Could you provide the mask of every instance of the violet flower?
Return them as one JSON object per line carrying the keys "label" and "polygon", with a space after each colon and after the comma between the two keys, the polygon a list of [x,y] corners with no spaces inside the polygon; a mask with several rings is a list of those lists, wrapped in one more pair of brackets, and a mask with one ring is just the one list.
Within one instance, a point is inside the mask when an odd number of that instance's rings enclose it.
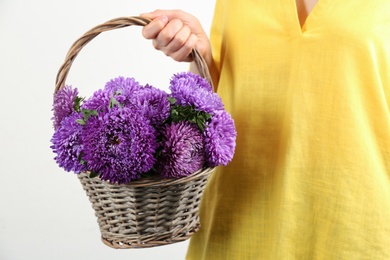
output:
{"label": "violet flower", "polygon": [[176,105],[188,106],[192,106],[198,111],[202,111],[207,113],[212,114],[217,110],[223,110],[224,106],[220,97],[215,93],[211,92],[211,86],[205,86],[206,82],[208,84],[207,80],[201,82],[194,80],[195,74],[189,72],[180,74],[179,73],[180,77],[175,77],[171,80],[170,84],[171,96],[176,99]]}
{"label": "violet flower", "polygon": [[143,87],[136,91],[134,91],[131,99],[129,104],[134,108],[132,109],[140,110],[143,115],[148,119],[149,119],[151,124],[156,128],[160,128],[164,120],[168,118],[170,114],[170,103],[168,99],[168,95],[165,91],[161,90],[149,85],[145,85],[147,86]]}
{"label": "violet flower", "polygon": [[71,86],[64,86],[63,88],[59,90],[54,94],[53,103],[53,107],[54,117],[52,118],[54,122],[54,128],[58,128],[60,125],[62,120],[66,117],[70,115],[75,111],[74,108],[74,102],[78,94],[78,92],[77,88],[73,89],[72,88]]}
{"label": "violet flower", "polygon": [[235,127],[234,122],[231,116],[224,110],[222,111],[216,111],[210,122],[207,124],[204,135],[205,135],[205,151],[207,162],[210,167],[214,167],[220,165],[227,165],[232,159],[234,154],[236,143],[236,139],[237,133]]}
{"label": "violet flower", "polygon": [[76,173],[83,172],[87,170],[86,165],[80,162],[80,158],[83,152],[83,150],[80,138],[81,136],[82,126],[75,121],[82,116],[75,112],[67,117],[63,119],[60,125],[55,131],[51,140],[52,144],[51,148],[56,155],[55,160],[60,167],[64,168],[68,172],[72,171]]}
{"label": "violet flower", "polygon": [[95,91],[92,96],[88,99],[84,101],[84,102],[81,106],[82,109],[92,110],[96,110],[98,112],[103,113],[107,113],[113,100],[114,99],[118,104],[122,105],[127,103],[127,97],[123,95],[118,94],[116,95],[104,90],[99,90]]}
{"label": "violet flower", "polygon": [[138,90],[142,87],[141,86],[134,78],[126,78],[121,76],[116,78],[115,78],[106,83],[105,88],[104,86],[104,91],[109,93],[112,94],[118,94],[122,95],[127,96],[131,95],[134,91]]}
{"label": "violet flower", "polygon": [[202,168],[205,162],[204,155],[204,139],[202,134],[199,130],[196,125],[185,121],[181,121],[179,122],[165,125],[162,131],[162,151],[158,158],[157,166],[157,170],[162,177],[167,178],[178,178],[187,176]]}
{"label": "violet flower", "polygon": [[84,127],[81,138],[84,149],[83,160],[86,161],[89,170],[98,174],[102,180],[106,180],[115,183],[126,183],[140,178],[142,173],[148,172],[153,166],[156,160],[154,154],[158,146],[156,138],[157,134],[153,127],[149,123],[138,111],[127,108],[121,108],[117,106],[108,110],[107,113],[101,113],[97,116],[91,116]]}
{"label": "violet flower", "polygon": [[197,74],[195,74],[191,72],[183,72],[175,74],[174,75],[171,80],[171,85],[176,86],[188,86],[192,88],[200,88],[205,90],[209,92],[213,92],[212,86],[210,84],[206,79]]}
{"label": "violet flower", "polygon": [[100,89],[94,92],[92,96],[88,99],[83,102],[82,108],[90,110],[95,110],[99,112],[107,112],[113,99],[121,105],[127,106],[132,96],[133,92],[139,90],[142,86],[132,78],[117,77],[113,79],[106,83],[104,89]]}

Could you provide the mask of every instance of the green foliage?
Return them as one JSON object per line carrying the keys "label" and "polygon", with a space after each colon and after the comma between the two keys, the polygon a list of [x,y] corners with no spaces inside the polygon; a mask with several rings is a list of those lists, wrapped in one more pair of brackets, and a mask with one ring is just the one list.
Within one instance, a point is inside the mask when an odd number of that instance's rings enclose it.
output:
{"label": "green foliage", "polygon": [[83,97],[81,97],[77,96],[74,101],[74,105],[73,107],[76,112],[80,112],[80,109],[81,105],[85,98]]}
{"label": "green foliage", "polygon": [[123,108],[123,105],[118,102],[115,98],[116,97],[111,97],[110,99],[109,108],[112,108],[116,105],[122,108]]}
{"label": "green foliage", "polygon": [[99,174],[93,171],[91,171],[89,175],[89,178],[94,178],[98,176],[99,176]]}
{"label": "green foliage", "polygon": [[98,116],[98,114],[97,110],[91,110],[82,108],[81,111],[81,112],[83,116],[83,118],[82,119],[78,119],[75,121],[81,125],[85,125],[87,121],[90,118],[88,117],[94,116]]}
{"label": "green foliage", "polygon": [[204,129],[208,120],[211,119],[211,115],[203,111],[198,111],[192,106],[172,105],[177,101],[173,98],[168,99],[171,103],[171,108],[170,117],[168,121],[171,122],[188,121],[192,123],[196,124],[202,133],[204,132]]}

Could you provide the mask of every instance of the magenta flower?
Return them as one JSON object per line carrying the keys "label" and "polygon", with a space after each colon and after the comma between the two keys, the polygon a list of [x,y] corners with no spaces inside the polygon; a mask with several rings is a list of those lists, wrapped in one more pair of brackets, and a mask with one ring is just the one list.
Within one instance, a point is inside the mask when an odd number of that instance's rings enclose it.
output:
{"label": "magenta flower", "polygon": [[167,178],[178,178],[187,176],[202,168],[205,162],[204,155],[204,146],[203,135],[195,125],[185,121],[165,125],[162,131],[162,150],[157,163],[157,170],[162,177]]}
{"label": "magenta flower", "polygon": [[237,133],[235,127],[234,122],[231,116],[225,111],[216,111],[210,122],[207,124],[204,135],[205,135],[205,151],[207,162],[210,167],[214,167],[220,165],[227,165],[232,159],[234,154],[236,143],[236,139]]}
{"label": "magenta flower", "polygon": [[60,167],[64,168],[68,172],[72,171],[76,173],[84,172],[87,170],[86,165],[80,162],[81,156],[83,152],[83,149],[80,138],[81,136],[82,126],[75,121],[81,117],[78,113],[74,113],[69,116],[63,119],[60,125],[55,131],[51,140],[52,144],[51,148],[56,155],[55,160]]}
{"label": "magenta flower", "polygon": [[62,120],[66,117],[70,115],[75,111],[74,106],[74,102],[78,94],[78,92],[77,88],[73,89],[72,88],[71,86],[63,86],[65,87],[59,90],[54,94],[53,103],[53,109],[54,115],[53,119],[54,123],[54,128],[58,128],[60,125]]}
{"label": "magenta flower", "polygon": [[156,161],[154,155],[158,145],[156,138],[157,134],[155,130],[143,116],[138,111],[127,108],[116,107],[109,109],[106,113],[102,113],[97,116],[91,116],[84,127],[81,138],[84,150],[83,159],[87,164],[89,170],[98,174],[103,179],[111,182],[126,183],[140,178],[141,174],[149,171],[153,166]]}

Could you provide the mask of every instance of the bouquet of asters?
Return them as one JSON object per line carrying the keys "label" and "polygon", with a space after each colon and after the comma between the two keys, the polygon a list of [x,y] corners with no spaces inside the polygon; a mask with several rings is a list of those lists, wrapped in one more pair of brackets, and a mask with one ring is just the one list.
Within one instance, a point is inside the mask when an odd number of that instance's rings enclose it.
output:
{"label": "bouquet of asters", "polygon": [[65,86],[54,94],[53,117],[55,131],[51,139],[55,162],[66,171],[77,173],[87,172],[90,177],[98,177],[111,183],[126,184],[150,175],[158,175],[164,178],[179,178],[187,176],[203,168],[226,165],[233,159],[236,137],[236,131],[233,119],[225,109],[220,97],[215,93],[207,80],[190,72],[182,72],[172,76],[169,87],[170,93],[147,84],[143,86],[133,78],[118,77],[107,82],[103,89],[96,90],[89,99],[80,97],[77,88]]}

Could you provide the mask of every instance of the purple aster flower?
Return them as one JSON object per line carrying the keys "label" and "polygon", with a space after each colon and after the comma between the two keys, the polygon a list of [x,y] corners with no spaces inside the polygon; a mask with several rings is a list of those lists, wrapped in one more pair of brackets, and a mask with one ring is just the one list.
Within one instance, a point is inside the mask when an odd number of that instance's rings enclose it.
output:
{"label": "purple aster flower", "polygon": [[100,90],[95,91],[91,97],[84,101],[84,102],[81,107],[85,109],[92,110],[97,110],[102,112],[107,110],[109,106],[112,95],[108,92],[102,90],[102,89],[98,89]]}
{"label": "purple aster flower", "polygon": [[74,102],[78,94],[78,92],[77,88],[73,89],[72,88],[71,86],[63,86],[65,87],[59,90],[54,94],[53,105],[54,116],[53,118],[54,124],[54,128],[56,128],[60,126],[62,120],[74,112]]}
{"label": "purple aster flower", "polygon": [[139,89],[142,86],[133,78],[125,78],[121,76],[116,78],[115,78],[106,83],[104,90],[104,91],[108,92],[112,94],[116,93],[118,94],[125,95],[125,96]]}
{"label": "purple aster flower", "polygon": [[156,168],[162,177],[169,178],[178,178],[187,176],[202,168],[205,162],[204,155],[204,138],[197,126],[191,123],[184,121],[165,125],[162,131],[162,150],[158,160]]}
{"label": "purple aster flower", "polygon": [[188,106],[192,106],[198,111],[203,111],[207,113],[212,114],[217,110],[223,110],[224,106],[220,97],[215,93],[214,93],[208,88],[200,84],[194,84],[195,81],[193,80],[194,74],[190,74],[180,74],[181,76],[172,80],[170,84],[171,96],[176,99],[176,105]]}
{"label": "purple aster flower", "polygon": [[82,116],[75,112],[67,117],[63,119],[60,125],[56,130],[51,140],[52,144],[51,148],[56,155],[55,160],[59,166],[70,172],[71,171],[78,173],[83,172],[87,170],[85,164],[82,164],[79,160],[82,153],[82,147],[80,138],[82,129],[82,126],[75,121]]}
{"label": "purple aster flower", "polygon": [[210,84],[206,79],[197,74],[195,74],[191,72],[182,72],[174,75],[171,80],[171,85],[175,86],[186,85],[184,86],[189,86],[192,88],[200,88],[210,92],[213,92],[212,86]]}
{"label": "purple aster flower", "polygon": [[130,102],[134,109],[140,110],[143,115],[148,119],[149,119],[151,124],[157,128],[161,126],[164,120],[168,118],[170,114],[170,103],[168,99],[168,94],[164,91],[148,85],[144,86],[146,87],[141,88],[133,93],[133,96]]}
{"label": "purple aster flower", "polygon": [[81,107],[90,110],[96,110],[100,112],[107,112],[113,99],[120,104],[124,106],[127,106],[132,96],[133,92],[139,90],[142,86],[132,78],[117,77],[113,79],[106,83],[105,88],[97,90],[93,94],[89,99],[85,101]]}
{"label": "purple aster flower", "polygon": [[126,183],[140,178],[141,174],[149,171],[153,166],[156,160],[154,154],[158,146],[156,138],[157,134],[153,127],[149,123],[141,114],[140,112],[129,108],[122,108],[115,106],[107,111],[107,113],[101,113],[97,116],[91,116],[87,122],[83,129],[82,141],[85,153],[82,159],[87,162],[88,169],[98,174],[103,179],[111,182]]}
{"label": "purple aster flower", "polygon": [[[81,107],[81,108],[91,110],[95,110],[101,113],[105,113],[109,110],[110,106],[121,105],[127,104],[128,103],[127,98],[126,96],[118,94],[116,95],[104,90],[99,90],[95,91],[92,96],[89,99],[85,100]],[[117,104],[112,104],[112,103],[114,99]]]}
{"label": "purple aster flower", "polygon": [[220,165],[227,165],[231,161],[233,157],[236,144],[236,135],[237,135],[233,119],[227,112],[223,110],[224,111],[217,111],[214,115],[209,123],[207,123],[204,135],[205,135],[205,151],[207,162],[210,167],[214,167]]}

